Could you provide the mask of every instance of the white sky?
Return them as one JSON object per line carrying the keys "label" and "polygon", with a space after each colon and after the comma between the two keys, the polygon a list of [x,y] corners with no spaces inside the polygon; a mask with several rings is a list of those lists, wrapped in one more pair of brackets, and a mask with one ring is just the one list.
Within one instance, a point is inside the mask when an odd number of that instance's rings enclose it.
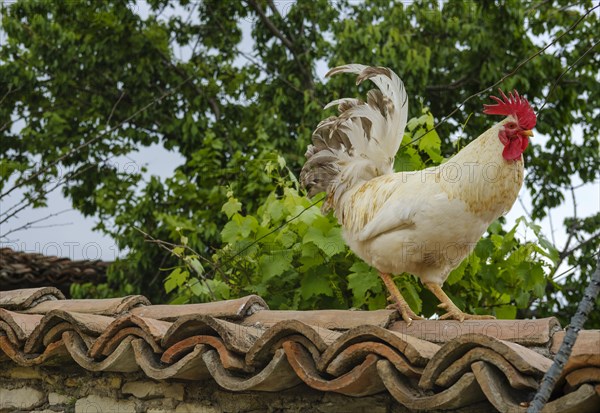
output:
{"label": "white sky", "polygon": [[[100,259],[111,261],[118,256],[123,256],[126,251],[119,251],[112,239],[92,230],[96,222],[94,218],[85,218],[77,211],[72,209],[69,201],[64,198],[59,189],[48,195],[48,208],[26,209],[19,216],[0,228],[0,233],[5,233],[9,230],[58,212],[65,210],[69,211],[39,223],[37,227],[11,234],[8,241],[0,242],[0,246],[8,246],[14,249],[51,255],[65,256],[74,259]],[[167,151],[159,145],[152,145],[126,157],[111,161],[124,167],[140,167],[144,164],[148,170],[144,177],[155,175],[164,178],[171,176],[175,168],[182,163],[183,159],[179,154]],[[554,233],[551,232],[550,218],[545,218],[541,223],[543,233],[559,247],[563,246],[567,238],[562,223],[565,217],[572,216],[572,202],[569,194],[563,205],[551,211],[550,215],[553,223]],[[597,213],[600,209],[600,183],[596,182],[577,189],[578,217],[584,217]],[[244,38],[238,49],[248,52],[252,51],[252,42],[249,35],[251,22],[244,22],[243,26]],[[518,218],[526,214],[521,204],[517,201],[507,217],[510,226]],[[22,192],[15,191],[9,199],[2,202],[0,209],[4,210],[20,200]],[[524,186],[519,195],[526,208],[531,210],[531,197]],[[521,227],[518,233],[522,239],[533,239],[531,231]],[[322,62],[317,65],[317,73],[322,79],[328,67]],[[143,17],[149,13],[148,6],[141,2],[138,11]],[[163,14],[168,15],[176,13],[186,17],[187,13],[176,10],[168,10]],[[581,142],[581,130],[574,130],[574,139]],[[546,142],[547,138],[537,135],[531,138],[538,142]],[[179,50],[179,57],[185,58],[186,50]]]}

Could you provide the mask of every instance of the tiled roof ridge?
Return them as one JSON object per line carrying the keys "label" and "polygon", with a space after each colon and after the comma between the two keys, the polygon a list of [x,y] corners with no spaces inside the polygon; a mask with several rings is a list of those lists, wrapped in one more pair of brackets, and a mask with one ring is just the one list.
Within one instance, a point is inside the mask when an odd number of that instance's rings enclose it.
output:
{"label": "tiled roof ridge", "polygon": [[[57,289],[48,288],[0,292],[0,361],[26,366],[75,364],[88,371],[129,373],[138,371],[155,380],[212,380],[229,391],[279,391],[303,384],[320,391],[333,392],[359,397],[386,392],[403,405],[413,410],[441,410],[456,409],[486,400],[500,411],[523,412],[564,336],[556,319],[452,322],[434,320],[415,322],[409,327],[390,310],[368,312],[336,310],[312,311],[271,311],[259,296],[251,296],[220,302],[174,306],[153,305],[141,295],[101,300],[65,300]],[[543,412],[595,412],[600,404],[600,330],[581,331],[554,398]]]}
{"label": "tiled roof ridge", "polygon": [[6,285],[13,289],[35,287],[47,285],[62,286],[67,286],[72,283],[90,282],[99,283],[106,280],[106,272],[110,262],[99,260],[72,260],[66,257],[49,256],[39,253],[14,250],[8,247],[1,247],[0,252],[0,285]]}

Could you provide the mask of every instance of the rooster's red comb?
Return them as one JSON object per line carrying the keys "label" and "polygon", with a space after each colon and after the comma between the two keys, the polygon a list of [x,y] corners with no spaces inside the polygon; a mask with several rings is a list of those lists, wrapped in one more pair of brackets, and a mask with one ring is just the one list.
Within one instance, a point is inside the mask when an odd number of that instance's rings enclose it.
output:
{"label": "rooster's red comb", "polygon": [[517,91],[510,92],[508,98],[501,89],[499,89],[502,99],[495,96],[489,96],[498,103],[497,104],[491,105],[484,105],[484,114],[511,116],[512,115],[516,117],[519,125],[522,129],[529,130],[534,128],[536,124],[536,115],[526,98],[519,95]]}

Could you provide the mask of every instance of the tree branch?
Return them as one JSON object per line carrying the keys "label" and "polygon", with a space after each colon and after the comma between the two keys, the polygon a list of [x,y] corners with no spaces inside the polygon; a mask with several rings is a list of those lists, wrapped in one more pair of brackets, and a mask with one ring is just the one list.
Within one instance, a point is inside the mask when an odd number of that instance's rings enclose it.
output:
{"label": "tree branch", "polygon": [[266,14],[255,0],[247,0],[248,4],[256,11],[260,19],[274,36],[278,38],[291,53],[300,71],[304,77],[307,84],[306,87],[311,90],[315,89],[312,74],[307,71],[305,66],[299,58],[296,52],[294,43],[280,31]]}
{"label": "tree branch", "polygon": [[107,127],[110,127],[110,122],[112,118],[117,107],[125,95],[127,91],[123,90],[117,101],[115,103],[112,108],[106,123]]}
{"label": "tree branch", "polygon": [[[72,211],[72,207],[71,209],[67,209],[54,213],[48,215],[42,218],[28,222],[22,226],[12,229],[8,231],[4,234],[0,234],[0,238],[7,238],[9,234],[24,230],[34,228],[41,228],[32,226],[38,223],[60,215],[67,212]],[[54,224],[50,226],[58,226],[58,224]]]}
{"label": "tree branch", "polygon": [[567,251],[562,252],[559,254],[560,256],[563,260],[568,257],[583,246],[588,243],[600,237],[600,232],[581,242],[574,247],[572,248]]}
{"label": "tree branch", "polygon": [[552,86],[548,93],[544,98],[544,102],[537,112],[538,113],[542,111],[546,104],[550,95],[552,94],[555,89],[557,85],[565,74],[569,71],[584,57],[593,49],[600,43],[600,40],[599,40],[590,47],[577,59],[562,72],[552,85]]}
{"label": "tree branch", "polygon": [[294,54],[293,50],[294,46],[292,42],[280,31],[268,17],[257,2],[254,0],[247,0],[248,4],[256,11],[259,16],[261,20],[267,27],[271,33],[281,40],[288,50]]}
{"label": "tree branch", "polygon": [[10,219],[42,197],[50,193],[63,184],[68,180],[73,178],[89,169],[94,165],[89,164],[84,167],[66,176],[60,180],[52,187],[48,189],[43,188],[36,198],[26,200],[22,200],[1,213],[0,217],[5,216],[0,219],[0,226],[6,222]]}

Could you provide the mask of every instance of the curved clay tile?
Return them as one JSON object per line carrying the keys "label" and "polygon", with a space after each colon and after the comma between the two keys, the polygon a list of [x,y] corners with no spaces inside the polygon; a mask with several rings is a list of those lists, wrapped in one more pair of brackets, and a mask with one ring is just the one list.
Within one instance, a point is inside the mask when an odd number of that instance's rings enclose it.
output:
{"label": "curved clay tile", "polygon": [[216,318],[224,318],[236,320],[245,318],[263,310],[268,310],[268,306],[262,298],[256,295],[251,295],[237,299],[215,302],[193,304],[175,305],[155,305],[131,309],[131,313],[144,317],[173,322],[184,316],[191,315],[209,315]]}
{"label": "curved clay tile", "polygon": [[215,350],[210,350],[202,356],[210,373],[214,380],[222,387],[231,391],[278,391],[288,389],[302,382],[291,367],[284,351],[279,348],[275,353],[267,365],[263,368],[252,375],[244,376],[233,374],[224,368],[220,362],[218,355]]}
{"label": "curved clay tile", "polygon": [[50,301],[63,300],[66,298],[61,291],[53,287],[41,287],[39,288],[34,288],[6,291],[0,291],[0,308],[16,311],[23,311],[42,302]]}
{"label": "curved clay tile", "polygon": [[385,360],[380,360],[377,365],[380,377],[389,393],[401,404],[411,409],[422,411],[435,410],[439,409],[444,410],[448,410],[455,409],[466,406],[485,400],[485,396],[482,392],[473,373],[466,373],[455,383],[450,387],[446,389],[442,389],[433,394],[428,394],[417,390],[411,382],[397,371],[389,361]]}

